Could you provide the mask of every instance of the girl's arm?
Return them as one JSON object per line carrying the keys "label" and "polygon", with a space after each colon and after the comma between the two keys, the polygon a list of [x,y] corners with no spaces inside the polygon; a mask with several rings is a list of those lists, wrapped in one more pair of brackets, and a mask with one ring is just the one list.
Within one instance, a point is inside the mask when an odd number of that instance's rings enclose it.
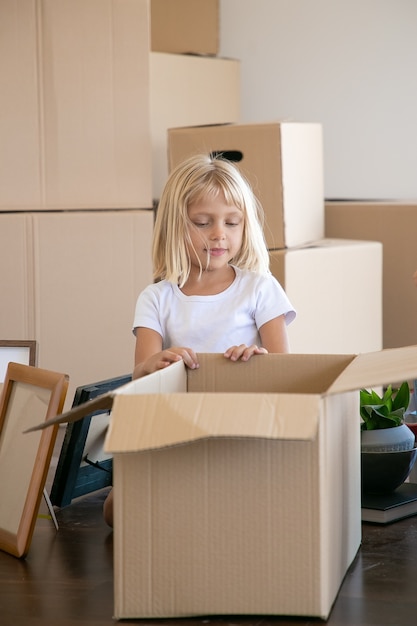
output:
{"label": "girl's arm", "polygon": [[194,369],[198,367],[198,363],[196,355],[190,348],[172,347],[162,351],[162,338],[156,331],[142,327],[137,327],[136,332],[135,365],[132,377],[136,379],[166,367],[172,363],[181,360],[190,368]]}
{"label": "girl's arm", "polygon": [[233,346],[224,353],[225,357],[233,361],[241,360],[246,361],[250,359],[252,355],[256,354],[275,353],[287,353],[290,351],[285,319],[285,315],[282,315],[264,324],[259,330],[262,346],[261,348],[255,345],[247,346],[243,344],[239,346]]}
{"label": "girl's arm", "polygon": [[269,353],[286,353],[290,352],[290,349],[286,323],[285,319],[285,315],[282,315],[273,319],[263,325],[259,330],[263,346],[267,349]]}

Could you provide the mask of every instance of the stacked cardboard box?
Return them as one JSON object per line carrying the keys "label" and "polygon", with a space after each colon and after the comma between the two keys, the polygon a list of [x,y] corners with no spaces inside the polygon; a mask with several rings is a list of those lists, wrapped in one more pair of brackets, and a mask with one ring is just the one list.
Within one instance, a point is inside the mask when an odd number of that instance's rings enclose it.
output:
{"label": "stacked cardboard box", "polygon": [[204,124],[221,124],[227,122],[238,122],[240,114],[240,65],[238,61],[230,59],[158,52],[152,52],[150,56],[150,97],[151,111],[152,161],[153,181],[152,190],[154,199],[158,201],[169,172],[167,136],[168,128]]}
{"label": "stacked cardboard box", "polygon": [[265,213],[265,236],[269,249],[295,246],[324,237],[322,130],[320,124],[286,123],[259,123],[257,124],[228,124],[179,128],[173,128],[168,131],[169,151],[169,164],[171,169],[186,157],[199,152],[212,153],[221,153],[234,162],[248,180],[261,203]]}
{"label": "stacked cardboard box", "polygon": [[[417,203],[381,201],[327,201],[325,207],[325,228],[327,237],[343,237],[359,240],[370,239],[380,242],[383,247],[383,344],[384,348],[400,347],[417,343],[417,290],[414,284],[413,275],[417,269],[417,250],[415,233],[417,232]],[[366,298],[367,306],[370,299]]]}
{"label": "stacked cardboard box", "polygon": [[[295,248],[270,251],[271,271],[285,289],[298,314],[296,321],[288,327],[291,350],[298,353],[353,353],[370,352],[381,348],[382,328],[382,244],[372,241],[360,241],[337,239],[322,239],[312,244]],[[366,303],[366,308],[359,303]]]}
{"label": "stacked cardboard box", "polygon": [[35,338],[38,343],[38,364],[54,371],[68,372],[70,377],[66,406],[71,406],[77,386],[129,372],[133,366],[134,339],[131,330],[133,310],[137,294],[152,281],[151,254],[150,250],[153,226],[153,212],[148,210],[133,211],[109,211],[0,213],[0,262],[2,270],[1,336],[8,339]]}
{"label": "stacked cardboard box", "polygon": [[151,22],[151,51],[166,52],[180,54],[209,55],[217,56],[219,49],[219,0],[150,0]]}
{"label": "stacked cardboard box", "polygon": [[151,142],[149,120],[149,60],[148,9],[147,2],[107,0],[104,4],[89,0],[74,3],[70,0],[41,0],[20,2],[18,11],[13,0],[6,0],[0,4],[0,20],[2,24],[0,74],[5,77],[0,104],[0,133],[3,141],[0,150],[0,210],[33,210],[129,208],[148,208],[152,206],[151,181]]}
{"label": "stacked cardboard box", "polygon": [[[288,328],[292,351],[304,353],[355,353],[382,349],[382,246],[376,242],[339,241],[325,238],[325,224],[322,125],[310,123],[276,122],[251,124],[229,124],[173,128],[168,130],[169,164],[171,169],[186,157],[199,152],[220,153],[233,160],[252,186],[263,207],[265,215],[264,237],[271,252],[271,270],[284,287],[298,312],[298,319]],[[367,294],[370,284],[372,292],[371,304],[366,308],[357,306]]]}

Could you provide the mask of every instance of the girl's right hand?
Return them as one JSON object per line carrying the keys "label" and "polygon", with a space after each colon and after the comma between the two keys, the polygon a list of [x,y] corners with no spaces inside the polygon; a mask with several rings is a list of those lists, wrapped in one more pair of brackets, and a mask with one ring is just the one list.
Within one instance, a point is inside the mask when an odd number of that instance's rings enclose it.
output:
{"label": "girl's right hand", "polygon": [[192,349],[184,347],[173,347],[154,354],[141,364],[137,366],[141,371],[140,376],[146,375],[167,367],[173,363],[182,360],[185,364],[185,365],[191,369],[195,369],[199,367],[197,356]]}
{"label": "girl's right hand", "polygon": [[199,364],[195,353],[192,349],[185,347],[171,347],[162,351],[162,338],[160,334],[153,330],[147,328],[139,327],[135,329],[136,333],[135,365],[133,373],[133,378],[135,379],[167,367],[176,361],[183,360],[186,366],[192,369],[198,368]]}

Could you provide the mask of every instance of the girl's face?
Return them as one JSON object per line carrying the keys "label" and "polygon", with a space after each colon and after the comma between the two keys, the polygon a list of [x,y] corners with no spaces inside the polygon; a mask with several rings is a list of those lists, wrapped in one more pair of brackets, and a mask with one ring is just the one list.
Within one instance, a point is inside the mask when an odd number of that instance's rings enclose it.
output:
{"label": "girl's face", "polygon": [[200,272],[200,262],[203,270],[213,271],[227,266],[231,260],[240,251],[242,244],[244,224],[244,217],[241,211],[235,206],[226,203],[223,193],[219,193],[216,197],[205,198],[189,205],[188,210],[188,215],[190,222],[189,233],[194,251],[191,246],[189,250],[192,266],[197,266]]}

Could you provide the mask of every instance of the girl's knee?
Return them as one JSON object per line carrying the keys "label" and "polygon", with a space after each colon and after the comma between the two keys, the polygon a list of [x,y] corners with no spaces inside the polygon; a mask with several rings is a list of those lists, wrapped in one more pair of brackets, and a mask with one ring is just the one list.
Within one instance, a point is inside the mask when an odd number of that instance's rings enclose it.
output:
{"label": "girl's knee", "polygon": [[106,523],[111,527],[113,527],[113,488],[109,493],[104,502],[103,507],[103,516]]}

